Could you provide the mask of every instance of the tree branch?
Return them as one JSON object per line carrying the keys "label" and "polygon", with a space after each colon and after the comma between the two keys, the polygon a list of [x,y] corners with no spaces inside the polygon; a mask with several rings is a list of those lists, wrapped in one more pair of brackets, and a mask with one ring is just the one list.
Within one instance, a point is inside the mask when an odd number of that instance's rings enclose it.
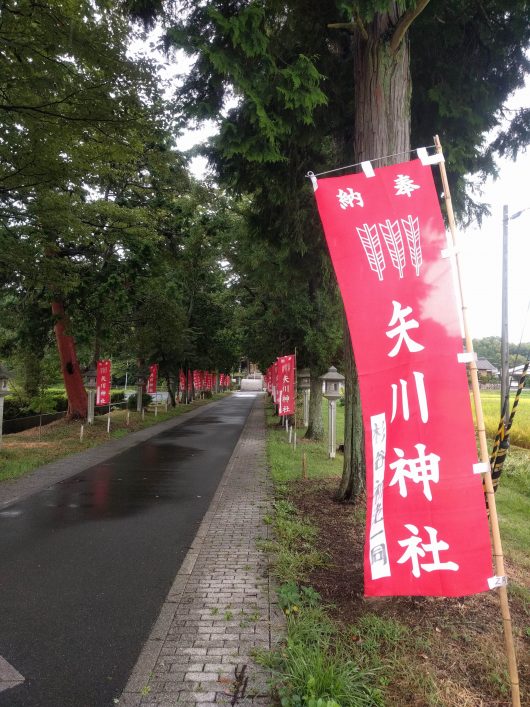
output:
{"label": "tree branch", "polygon": [[418,0],[415,6],[403,14],[396,26],[390,44],[390,49],[391,53],[396,53],[407,31],[416,18],[425,9],[429,2],[429,0]]}
{"label": "tree branch", "polygon": [[359,30],[364,40],[368,40],[368,34],[365,27],[363,22],[359,14],[355,12],[355,17],[351,22],[333,23],[327,25],[328,29],[344,29],[353,34],[357,28]]}

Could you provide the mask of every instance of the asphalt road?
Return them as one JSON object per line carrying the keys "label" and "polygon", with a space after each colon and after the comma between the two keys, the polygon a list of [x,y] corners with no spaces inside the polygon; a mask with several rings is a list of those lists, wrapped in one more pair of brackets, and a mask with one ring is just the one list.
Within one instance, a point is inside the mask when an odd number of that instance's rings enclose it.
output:
{"label": "asphalt road", "polygon": [[190,420],[85,471],[0,511],[0,654],[26,678],[22,685],[0,692],[0,707],[110,707],[121,693],[181,563],[186,554],[217,487],[252,406],[254,395],[229,397],[208,408]]}

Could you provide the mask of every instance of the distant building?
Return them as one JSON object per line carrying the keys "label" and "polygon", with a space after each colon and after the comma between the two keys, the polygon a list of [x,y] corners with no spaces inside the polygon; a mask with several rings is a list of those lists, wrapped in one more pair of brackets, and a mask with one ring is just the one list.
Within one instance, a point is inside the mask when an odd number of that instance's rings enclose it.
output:
{"label": "distant building", "polygon": [[[509,369],[509,375],[511,383],[511,387],[518,387],[519,383],[525,364],[522,364],[515,367]],[[526,382],[525,387],[528,386],[528,377]]]}
{"label": "distant building", "polygon": [[487,359],[483,358],[478,358],[477,363],[477,369],[478,375],[480,380],[490,380],[494,378],[498,378],[500,375],[500,371],[492,364]]}

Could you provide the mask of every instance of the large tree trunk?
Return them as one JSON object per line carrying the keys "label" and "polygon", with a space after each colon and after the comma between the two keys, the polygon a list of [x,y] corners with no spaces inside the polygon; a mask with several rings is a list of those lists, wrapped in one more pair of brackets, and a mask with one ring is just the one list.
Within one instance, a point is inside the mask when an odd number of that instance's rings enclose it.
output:
{"label": "large tree trunk", "polygon": [[86,418],[88,407],[88,400],[77,358],[75,342],[72,336],[66,334],[68,321],[62,301],[57,300],[52,303],[52,313],[55,318],[54,328],[63,377],[68,400],[68,415],[69,419]]}
{"label": "large tree trunk", "polygon": [[311,384],[309,406],[309,422],[307,431],[305,437],[314,440],[321,441],[324,437],[324,432],[322,408],[322,383],[319,379],[316,371],[313,371],[313,375],[311,379]]}
{"label": "large tree trunk", "polygon": [[174,408],[176,406],[175,399],[175,390],[173,386],[172,377],[171,379],[171,374],[168,373],[166,376],[167,390],[169,398],[170,405]]}
{"label": "large tree trunk", "polygon": [[[354,35],[354,77],[355,107],[354,154],[356,162],[408,152],[410,148],[410,109],[411,83],[409,67],[409,46],[407,36],[402,41],[394,53],[391,48],[390,36],[399,19],[399,12],[394,2],[393,10],[387,13],[377,13],[372,22]],[[338,494],[342,500],[354,501],[364,487],[365,472],[361,407],[355,363],[348,334],[345,349],[345,370],[347,378],[345,389],[345,447],[343,475]],[[374,166],[380,166],[405,159],[407,155],[401,154],[395,158],[377,162]]]}

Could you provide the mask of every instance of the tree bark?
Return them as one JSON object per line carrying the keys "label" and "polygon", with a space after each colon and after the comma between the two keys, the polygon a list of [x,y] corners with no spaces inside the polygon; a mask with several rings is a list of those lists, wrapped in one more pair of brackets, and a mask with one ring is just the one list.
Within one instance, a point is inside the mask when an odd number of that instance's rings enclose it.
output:
{"label": "tree bark", "polygon": [[69,419],[86,419],[88,408],[88,400],[77,357],[74,338],[66,333],[68,319],[65,313],[63,302],[55,299],[52,303],[52,313],[55,318],[54,329],[64,382],[68,400],[68,411],[67,415]]}
{"label": "tree bark", "polygon": [[309,425],[305,437],[313,440],[320,441],[324,438],[324,432],[322,408],[322,383],[317,376],[315,371],[313,371],[314,375],[311,379],[311,384],[309,406]]}
{"label": "tree bark", "polygon": [[[354,112],[354,157],[356,162],[392,155],[396,157],[377,162],[376,167],[403,160],[408,155],[395,153],[407,153],[410,149],[410,110],[411,86],[408,37],[404,36],[397,47],[391,46],[392,32],[401,18],[396,1],[390,11],[376,14],[372,22],[365,26],[366,33],[356,32],[353,38],[355,107]],[[345,448],[343,474],[338,494],[341,500],[354,501],[365,486],[365,470],[361,406],[356,369],[348,329],[346,324],[345,369],[346,376],[345,393]]]}
{"label": "tree bark", "polygon": [[345,389],[344,457],[343,473],[337,496],[341,500],[354,502],[365,488],[364,439],[361,405],[357,373],[346,317],[344,315]]}
{"label": "tree bark", "polygon": [[175,400],[175,390],[172,384],[171,375],[168,373],[166,377],[167,388],[170,404],[173,409],[176,405]]}

